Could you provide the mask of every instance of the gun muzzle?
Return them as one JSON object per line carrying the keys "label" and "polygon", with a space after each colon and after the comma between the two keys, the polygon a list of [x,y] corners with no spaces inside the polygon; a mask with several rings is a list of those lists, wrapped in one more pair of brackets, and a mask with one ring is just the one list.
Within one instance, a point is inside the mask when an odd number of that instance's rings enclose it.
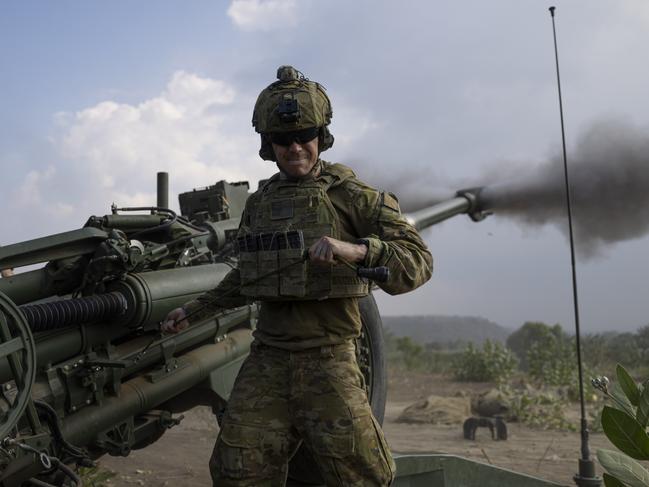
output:
{"label": "gun muzzle", "polygon": [[476,188],[470,188],[457,191],[455,197],[425,208],[404,215],[407,221],[419,230],[426,228],[446,220],[459,214],[468,214],[471,219],[477,222],[482,220],[491,213],[483,210],[481,206],[480,193],[483,189],[478,187]]}

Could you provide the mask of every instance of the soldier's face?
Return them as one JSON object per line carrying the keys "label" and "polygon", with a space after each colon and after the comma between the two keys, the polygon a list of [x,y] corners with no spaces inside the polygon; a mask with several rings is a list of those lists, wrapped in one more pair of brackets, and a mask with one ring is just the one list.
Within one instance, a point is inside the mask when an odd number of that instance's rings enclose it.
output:
{"label": "soldier's face", "polygon": [[293,141],[287,146],[272,143],[279,168],[288,175],[295,178],[300,178],[306,176],[311,170],[317,161],[318,157],[318,136],[309,141],[301,143]]}

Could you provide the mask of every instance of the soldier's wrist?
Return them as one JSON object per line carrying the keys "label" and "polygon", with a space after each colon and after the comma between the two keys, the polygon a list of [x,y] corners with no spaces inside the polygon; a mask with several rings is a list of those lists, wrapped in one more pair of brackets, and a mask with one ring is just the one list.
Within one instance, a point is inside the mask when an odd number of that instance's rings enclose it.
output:
{"label": "soldier's wrist", "polygon": [[359,254],[356,260],[358,262],[364,263],[366,260],[368,252],[369,254],[370,244],[367,239],[358,239],[356,243]]}

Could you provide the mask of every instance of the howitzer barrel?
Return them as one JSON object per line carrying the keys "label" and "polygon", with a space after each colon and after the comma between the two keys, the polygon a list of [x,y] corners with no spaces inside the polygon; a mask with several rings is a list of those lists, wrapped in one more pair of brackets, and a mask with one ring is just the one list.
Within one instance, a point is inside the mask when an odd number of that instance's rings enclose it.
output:
{"label": "howitzer barrel", "polygon": [[404,215],[410,224],[419,230],[423,229],[448,219],[459,214],[467,213],[473,221],[479,221],[485,218],[489,214],[481,208],[481,203],[479,196],[481,188],[471,188],[473,189],[459,190],[454,198],[439,203]]}
{"label": "howitzer barrel", "polygon": [[64,282],[62,286],[51,278],[46,268],[43,268],[17,274],[7,278],[0,279],[0,291],[6,295],[17,305],[23,304],[47,298],[61,293],[70,292],[80,284],[81,279],[79,278],[78,282]]}

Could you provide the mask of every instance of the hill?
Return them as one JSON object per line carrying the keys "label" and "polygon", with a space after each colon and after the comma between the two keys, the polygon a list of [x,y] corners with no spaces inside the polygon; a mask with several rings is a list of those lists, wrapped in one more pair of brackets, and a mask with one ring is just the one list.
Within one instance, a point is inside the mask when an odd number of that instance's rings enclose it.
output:
{"label": "hill", "polygon": [[498,324],[481,317],[448,316],[436,315],[427,315],[425,316],[382,316],[384,327],[397,336],[408,336],[422,344],[435,342],[443,344],[460,341],[482,344],[487,339],[504,343],[512,331]]}

